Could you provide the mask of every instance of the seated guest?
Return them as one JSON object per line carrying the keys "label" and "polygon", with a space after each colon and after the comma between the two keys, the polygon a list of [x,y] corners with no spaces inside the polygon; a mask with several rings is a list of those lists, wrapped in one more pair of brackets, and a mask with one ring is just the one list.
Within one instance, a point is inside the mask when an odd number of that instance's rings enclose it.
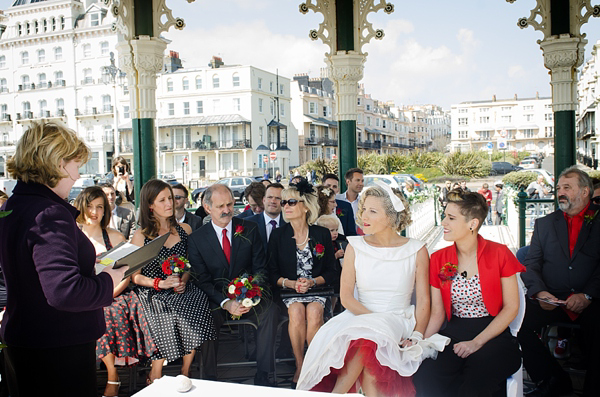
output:
{"label": "seated guest", "polygon": [[[321,185],[316,187],[318,198],[319,213],[318,214],[319,217],[323,215],[331,215],[335,214],[337,203],[335,197],[336,195],[334,191],[330,188]],[[338,234],[344,234],[344,230],[340,219],[336,216],[338,228]]]}
{"label": "seated guest", "polygon": [[[307,181],[302,181],[296,185],[292,185],[282,192],[282,203],[284,217],[288,223],[272,232],[269,242],[268,255],[269,270],[272,284],[284,289],[290,289],[302,295],[317,285],[332,285],[339,276],[335,270],[335,261],[331,237],[328,230],[314,224],[318,216],[317,194]],[[288,298],[283,300],[288,310],[289,320],[288,330],[296,363],[296,370],[292,382],[293,386],[298,380],[303,363],[305,343],[310,344],[314,336],[323,323],[323,315],[326,299],[318,296]]]}
{"label": "seated guest", "polygon": [[[106,324],[106,332],[96,343],[96,356],[103,361],[107,369],[107,383],[103,396],[118,396],[118,390],[120,385],[118,373],[115,366],[116,362],[121,365],[132,364],[138,361],[140,357],[149,357],[154,349],[154,345],[150,337],[147,323],[136,294],[129,289],[130,278],[128,276],[113,289],[113,305],[104,308],[104,316]],[[108,227],[111,212],[109,202],[101,187],[97,186],[91,186],[84,189],[75,200],[74,205],[80,213],[77,220],[83,232],[89,239],[94,246],[97,255],[107,251],[125,240],[124,236],[116,230]]]}
{"label": "seated guest", "polygon": [[[448,193],[447,198],[446,216],[442,222],[444,229],[444,240],[455,243],[432,254],[430,266],[431,302],[431,317],[425,333],[426,338],[438,332],[451,339],[450,345],[437,355],[437,360],[425,360],[413,378],[418,396],[491,396],[500,388],[505,388],[507,378],[519,369],[521,364],[521,355],[517,341],[508,328],[519,311],[519,288],[516,274],[525,270],[506,246],[483,239],[478,232],[487,217],[488,210],[485,198],[480,194],[457,189]],[[440,330],[445,320],[449,321],[444,329]]]}
{"label": "seated guest", "polygon": [[581,324],[583,363],[587,368],[584,384],[583,396],[600,396],[600,340],[600,306],[597,301],[600,297],[600,226],[599,207],[589,202],[594,187],[588,175],[575,167],[569,167],[560,174],[556,188],[559,210],[536,220],[529,250],[524,262],[527,272],[522,275],[529,296],[523,324],[518,335],[523,354],[523,364],[529,375],[537,385],[533,396],[547,396],[570,393],[572,389],[571,379],[537,336],[537,332],[544,326],[557,322]]}
{"label": "seated guest", "polygon": [[203,192],[199,194],[197,201],[198,208],[196,210],[194,214],[201,219],[203,223],[201,224],[204,224],[204,218],[208,215],[205,210],[202,203],[203,202],[204,194],[204,190]]}
{"label": "seated guest", "polygon": [[186,223],[178,224],[174,214],[173,192],[169,184],[161,180],[154,179],[147,182],[142,188],[140,194],[140,227],[133,236],[131,243],[140,246],[146,245],[156,237],[170,233],[157,258],[132,275],[132,280],[136,285],[136,291],[147,318],[150,331],[157,348],[151,357],[152,361],[152,368],[146,383],[151,383],[162,376],[162,368],[165,360],[170,362],[183,357],[181,373],[189,377],[190,368],[196,349],[206,341],[214,339],[214,329],[206,295],[192,283],[188,283],[191,274],[187,272],[182,276],[174,274],[166,274],[162,267],[163,260],[173,255],[187,257],[187,243],[191,228]]}
{"label": "seated guest", "polygon": [[249,208],[240,214],[235,217],[240,218],[246,218],[264,212],[263,199],[265,195],[266,190],[264,185],[260,182],[253,182],[244,190],[244,196],[247,200],[249,204]]}
{"label": "seated guest", "polygon": [[[355,215],[352,208],[352,205],[348,202],[344,200],[335,199],[337,206],[334,213],[337,215],[341,222],[344,230],[343,234],[347,237],[357,235],[356,230]],[[325,174],[322,179],[323,185],[332,189],[336,195],[339,194],[339,178],[334,174]]]}
{"label": "seated guest", "polygon": [[117,205],[117,195],[113,186],[109,183],[99,184],[106,196],[110,205],[110,218],[109,225],[112,229],[116,229],[124,236],[126,240],[129,240],[137,228],[134,211],[125,207]]}
{"label": "seated guest", "polygon": [[212,341],[203,346],[202,351],[206,379],[216,379],[218,338],[221,327],[228,316],[239,316],[243,319],[255,320],[258,324],[257,337],[257,371],[254,381],[255,385],[270,386],[274,385],[269,381],[269,372],[274,368],[274,344],[277,326],[278,309],[265,295],[258,305],[251,309],[243,306],[240,302],[228,298],[225,294],[225,289],[230,281],[245,274],[268,279],[268,274],[265,265],[265,255],[256,223],[243,219],[233,217],[234,204],[235,200],[232,191],[224,184],[215,184],[206,189],[203,204],[211,219],[210,223],[204,225],[190,236],[188,243],[190,263],[195,274],[194,283],[208,295],[212,314],[217,334],[217,341]]}
{"label": "seated guest", "polygon": [[265,254],[267,251],[267,246],[269,238],[273,230],[282,226],[287,223],[283,218],[281,214],[282,210],[280,202],[281,202],[281,194],[284,187],[278,183],[273,183],[268,186],[263,201],[263,206],[264,210],[262,213],[246,218],[250,221],[257,223],[261,239],[262,240]]}
{"label": "seated guest", "polygon": [[[344,247],[348,245],[348,241],[344,235],[338,233],[338,218],[334,215],[321,215],[316,222],[317,225],[327,228],[330,232],[334,250],[335,264],[335,269],[337,274],[340,275],[343,263],[344,251]],[[333,284],[335,294],[340,294],[340,278],[337,276]],[[331,307],[335,309],[337,302],[337,297],[332,297]]]}
{"label": "seated guest", "polygon": [[202,218],[195,215],[186,210],[186,207],[188,203],[188,190],[184,185],[180,183],[172,186],[173,194],[174,194],[175,216],[179,224],[180,223],[184,223],[188,224],[192,228],[192,232],[199,228],[202,224]]}

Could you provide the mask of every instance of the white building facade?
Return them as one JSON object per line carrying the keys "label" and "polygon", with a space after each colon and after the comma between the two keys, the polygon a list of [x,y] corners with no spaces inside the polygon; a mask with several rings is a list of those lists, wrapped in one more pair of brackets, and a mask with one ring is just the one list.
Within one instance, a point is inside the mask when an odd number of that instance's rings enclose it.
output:
{"label": "white building facade", "polygon": [[89,163],[82,169],[82,173],[95,174],[108,172],[114,151],[114,140],[117,117],[115,110],[115,88],[106,72],[106,67],[110,65],[111,52],[115,52],[117,37],[111,30],[113,18],[104,2],[89,0],[85,1],[67,0],[41,1],[16,0],[13,6],[0,15],[0,24],[7,26],[0,38],[0,155],[1,159],[0,170],[4,170],[4,159],[14,153],[15,145],[25,129],[34,121],[60,121],[73,129],[88,143],[93,153]]}
{"label": "white building facade", "polygon": [[[253,176],[263,175],[268,167],[271,174],[278,170],[285,175],[298,164],[298,134],[291,120],[290,79],[252,66],[225,66],[220,58],[213,57],[212,66],[201,68],[180,69],[159,74],[157,85],[157,117],[156,121],[157,165],[160,174],[171,174],[184,181],[199,180],[203,183],[230,176]],[[129,159],[133,157],[131,121],[120,124],[120,154]],[[129,117],[129,99],[127,94],[121,102],[122,113]],[[165,64],[172,64],[178,53],[171,52]],[[271,151],[275,153],[277,159],[270,161]]]}
{"label": "white building facade", "polygon": [[516,95],[513,99],[496,100],[495,96],[489,101],[473,101],[452,105],[451,110],[451,151],[488,150],[499,150],[499,143],[505,143],[508,151],[544,152],[546,155],[554,153],[554,127],[552,106],[550,97],[540,97],[519,99]]}
{"label": "white building facade", "polygon": [[577,133],[577,157],[579,161],[588,166],[597,169],[600,156],[598,152],[599,144],[599,133],[595,118],[595,115],[598,108],[598,102],[600,98],[600,88],[598,85],[598,67],[600,60],[598,50],[600,47],[600,40],[594,44],[591,54],[591,57],[581,69],[578,84],[578,97],[579,103],[576,117]]}

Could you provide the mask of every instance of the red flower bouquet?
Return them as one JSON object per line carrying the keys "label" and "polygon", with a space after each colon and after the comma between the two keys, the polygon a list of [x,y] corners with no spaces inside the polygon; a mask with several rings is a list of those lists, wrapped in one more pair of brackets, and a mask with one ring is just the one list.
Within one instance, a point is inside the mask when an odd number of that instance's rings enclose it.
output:
{"label": "red flower bouquet", "polygon": [[[231,299],[241,303],[245,307],[252,307],[257,305],[260,303],[263,292],[263,288],[258,285],[258,278],[245,274],[236,278],[229,283],[227,287],[226,296]],[[232,315],[232,319],[238,319],[241,317]]]}
{"label": "red flower bouquet", "polygon": [[163,273],[169,276],[173,274],[182,275],[191,268],[188,260],[184,257],[175,255],[172,255],[165,260],[162,264],[162,269]]}
{"label": "red flower bouquet", "polygon": [[452,264],[448,262],[448,263],[444,264],[440,270],[440,272],[438,275],[443,284],[447,283],[449,281],[453,280],[456,276],[458,272],[458,266],[454,264]]}
{"label": "red flower bouquet", "polygon": [[325,248],[321,243],[317,244],[313,250],[313,255],[315,255],[319,259],[323,257],[325,252]]}

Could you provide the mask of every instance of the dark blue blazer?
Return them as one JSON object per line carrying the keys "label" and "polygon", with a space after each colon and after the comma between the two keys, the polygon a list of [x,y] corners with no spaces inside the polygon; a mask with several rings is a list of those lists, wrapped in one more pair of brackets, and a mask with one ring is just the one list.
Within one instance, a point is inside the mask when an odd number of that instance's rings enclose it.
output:
{"label": "dark blue blazer", "polygon": [[237,215],[235,217],[242,219],[250,217],[255,215],[251,209],[250,208]]}
{"label": "dark blue blazer", "polygon": [[[246,220],[252,221],[258,224],[258,229],[261,239],[263,243],[265,254],[267,251],[267,247],[268,241],[267,243],[266,227],[265,220],[263,214],[264,213],[260,213],[246,218]],[[288,223],[283,219],[283,215],[280,215],[280,222],[279,227],[283,226]]]}
{"label": "dark blue blazer", "polygon": [[353,236],[357,235],[356,231],[356,227],[354,213],[351,204],[345,201],[336,199],[337,206],[336,211],[336,215],[337,213],[337,209],[341,209],[341,215],[338,215],[339,220],[340,219],[344,232],[345,236]]}

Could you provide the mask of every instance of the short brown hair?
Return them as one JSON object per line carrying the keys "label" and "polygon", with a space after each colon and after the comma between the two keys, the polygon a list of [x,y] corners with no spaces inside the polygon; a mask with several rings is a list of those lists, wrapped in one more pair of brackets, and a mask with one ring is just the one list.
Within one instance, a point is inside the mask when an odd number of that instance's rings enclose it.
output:
{"label": "short brown hair", "polygon": [[[173,194],[171,186],[164,181],[157,179],[152,179],[144,184],[140,192],[139,223],[143,233],[146,237],[151,238],[157,237],[160,229],[160,223],[154,216],[152,211],[150,211],[150,207],[154,202],[159,194],[168,187],[172,197]],[[172,215],[168,220],[171,228],[175,229],[177,222],[174,210]]]}
{"label": "short brown hair", "polygon": [[266,193],[266,189],[263,183],[259,182],[253,182],[244,190],[244,195],[246,198],[251,197],[258,206],[261,207],[263,206],[263,199]]}
{"label": "short brown hair", "polygon": [[461,214],[467,218],[467,220],[478,219],[479,223],[477,230],[483,225],[488,213],[488,206],[484,196],[475,192],[467,192],[459,188],[448,191],[447,198],[448,204],[452,203],[458,206]]}
{"label": "short brown hair", "polygon": [[[326,215],[330,214],[327,212],[328,207],[328,203],[331,198],[335,197],[335,193],[332,189],[322,185],[316,187],[318,194],[319,216]],[[324,193],[329,190],[329,194]]]}
{"label": "short brown hair", "polygon": [[77,218],[76,221],[81,224],[85,224],[87,215],[86,211],[89,204],[98,198],[103,198],[104,210],[103,217],[100,224],[102,229],[106,229],[110,223],[111,215],[110,205],[106,195],[100,186],[89,186],[79,193],[74,202],[74,206],[80,213]]}
{"label": "short brown hair", "polygon": [[15,153],[6,163],[7,171],[12,177],[26,183],[32,182],[46,185],[52,188],[56,186],[60,180],[67,177],[60,169],[61,160],[67,161],[78,160],[83,164],[87,162],[90,156],[90,151],[84,142],[78,138],[75,132],[60,123],[40,123],[34,122],[25,132],[18,142]]}
{"label": "short brown hair", "polygon": [[351,168],[347,170],[345,174],[345,180],[352,180],[354,173],[358,173],[362,175],[364,174],[363,170],[359,168]]}

